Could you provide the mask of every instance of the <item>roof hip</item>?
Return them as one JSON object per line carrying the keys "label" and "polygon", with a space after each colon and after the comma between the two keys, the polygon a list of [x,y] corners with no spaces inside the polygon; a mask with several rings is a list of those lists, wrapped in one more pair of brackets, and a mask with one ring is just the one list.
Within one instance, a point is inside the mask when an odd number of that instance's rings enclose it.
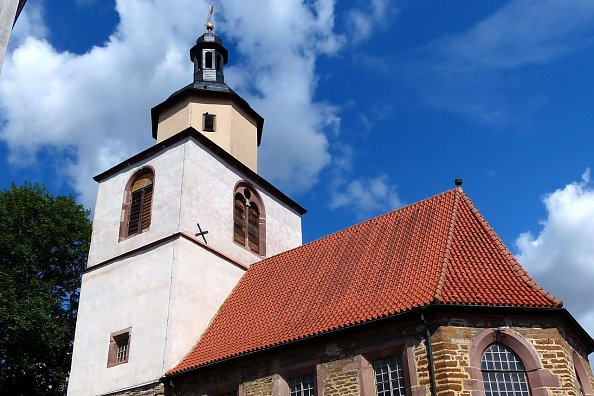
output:
{"label": "roof hip", "polygon": [[452,213],[450,220],[446,242],[446,246],[441,265],[441,269],[433,301],[435,303],[442,303],[442,295],[443,289],[448,272],[451,255],[451,245],[452,245],[456,222],[459,203],[459,199],[461,188],[459,187],[455,189],[454,202]]}

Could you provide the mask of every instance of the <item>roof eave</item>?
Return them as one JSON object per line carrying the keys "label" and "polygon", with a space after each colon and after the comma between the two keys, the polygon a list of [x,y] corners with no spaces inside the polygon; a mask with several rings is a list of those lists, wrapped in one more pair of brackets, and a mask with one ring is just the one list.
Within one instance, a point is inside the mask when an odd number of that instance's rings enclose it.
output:
{"label": "roof eave", "polygon": [[594,340],[588,333],[566,309],[561,307],[537,307],[515,306],[471,305],[433,303],[429,305],[420,306],[407,311],[397,313],[348,326],[332,330],[274,345],[221,359],[174,373],[167,373],[161,378],[162,382],[169,379],[186,375],[194,372],[254,355],[255,354],[264,353],[301,343],[308,342],[332,335],[337,333],[372,325],[378,322],[397,319],[402,320],[408,317],[413,317],[421,313],[425,314],[432,314],[449,311],[483,312],[488,310],[490,313],[507,314],[505,313],[538,315],[559,316],[575,329],[576,333],[589,349],[589,353],[594,352]]}

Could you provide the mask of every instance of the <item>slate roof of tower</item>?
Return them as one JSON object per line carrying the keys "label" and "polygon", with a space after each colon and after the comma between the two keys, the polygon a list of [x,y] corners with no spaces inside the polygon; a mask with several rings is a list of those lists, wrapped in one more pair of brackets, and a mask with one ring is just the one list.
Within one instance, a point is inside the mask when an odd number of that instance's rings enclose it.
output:
{"label": "slate roof of tower", "polygon": [[436,304],[523,307],[561,307],[562,303],[535,283],[483,218],[461,188],[456,188],[425,200],[369,220],[308,244],[253,264],[234,289],[192,351],[167,374],[176,374],[217,361],[385,317]]}

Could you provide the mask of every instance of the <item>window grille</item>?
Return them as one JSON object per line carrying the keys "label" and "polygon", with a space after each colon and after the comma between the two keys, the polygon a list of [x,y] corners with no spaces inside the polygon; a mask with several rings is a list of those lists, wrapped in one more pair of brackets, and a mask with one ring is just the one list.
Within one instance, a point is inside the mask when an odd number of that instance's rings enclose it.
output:
{"label": "window grille", "polygon": [[121,363],[127,361],[128,357],[129,344],[129,340],[127,336],[126,338],[116,341],[117,347],[116,363]]}
{"label": "window grille", "polygon": [[402,359],[396,356],[374,361],[373,364],[375,376],[376,392],[377,396],[406,396],[406,390]]}
{"label": "window grille", "polygon": [[481,367],[482,375],[486,396],[530,396],[530,392],[524,365],[514,353],[501,344],[495,343],[488,347],[483,354],[481,361]]}
{"label": "window grille", "polygon": [[288,381],[290,396],[315,396],[315,375],[307,375],[289,379]]}

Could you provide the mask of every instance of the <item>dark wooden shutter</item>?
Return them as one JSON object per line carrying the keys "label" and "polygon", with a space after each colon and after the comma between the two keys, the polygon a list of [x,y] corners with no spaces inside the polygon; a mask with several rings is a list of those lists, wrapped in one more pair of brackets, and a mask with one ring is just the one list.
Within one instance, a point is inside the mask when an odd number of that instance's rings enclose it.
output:
{"label": "dark wooden shutter", "polygon": [[234,202],[234,241],[244,246],[245,246],[245,204],[241,195],[236,195]]}
{"label": "dark wooden shutter", "polygon": [[131,236],[149,228],[151,221],[151,211],[153,191],[153,178],[151,173],[145,173],[137,178],[131,188],[131,197],[128,221],[128,230],[126,236]]}
{"label": "dark wooden shutter", "polygon": [[153,191],[152,184],[142,189],[143,193],[142,208],[141,215],[141,219],[140,221],[141,225],[140,229],[143,230],[149,228],[151,221],[151,210]]}
{"label": "dark wooden shutter", "polygon": [[128,228],[127,236],[129,236],[138,233],[140,229],[140,222],[142,206],[142,197],[143,193],[142,189],[132,192],[131,201]]}
{"label": "dark wooden shutter", "polygon": [[248,209],[248,242],[250,250],[256,253],[259,253],[259,214],[257,208],[252,204]]}

